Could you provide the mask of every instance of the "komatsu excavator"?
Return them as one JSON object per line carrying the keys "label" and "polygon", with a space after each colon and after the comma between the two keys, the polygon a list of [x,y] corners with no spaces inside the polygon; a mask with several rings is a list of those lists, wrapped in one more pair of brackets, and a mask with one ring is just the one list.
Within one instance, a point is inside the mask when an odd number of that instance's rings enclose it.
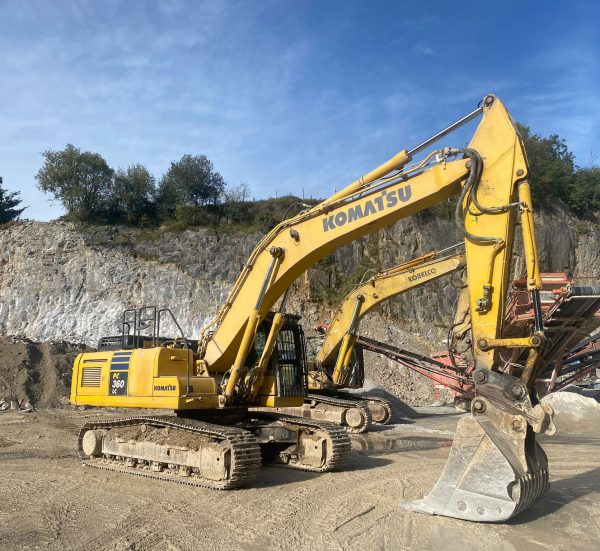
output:
{"label": "komatsu excavator", "polygon": [[308,394],[302,407],[281,408],[282,413],[330,421],[343,426],[351,433],[361,433],[367,430],[372,422],[386,425],[392,417],[392,407],[388,400],[374,396],[364,397],[342,391],[346,389],[361,389],[364,384],[364,366],[362,348],[355,346],[360,322],[368,313],[383,302],[464,268],[466,261],[462,243],[443,250],[433,252],[379,273],[357,286],[343,299],[326,331],[320,347],[311,356],[309,339],[308,382]]}
{"label": "komatsu excavator", "polygon": [[[160,337],[160,323],[172,314],[166,308],[147,316],[124,317],[121,340],[107,342],[96,352],[80,354],[75,360],[70,401],[83,405],[174,410],[176,415],[136,415],[120,420],[89,421],[81,430],[78,442],[79,454],[89,466],[222,489],[245,485],[258,474],[262,460],[285,466],[323,472],[341,465],[349,451],[349,436],[343,428],[322,421],[247,411],[251,407],[302,406],[305,393],[305,353],[298,318],[285,313],[287,290],[304,271],[337,248],[458,194],[456,220],[464,232],[475,361],[476,398],[470,415],[461,419],[444,473],[428,498],[409,505],[415,510],[479,521],[504,521],[536,502],[548,489],[547,459],[535,439],[536,433],[552,431],[551,412],[537,403],[533,385],[538,367],[538,351],[545,341],[541,318],[537,319],[534,334],[521,338],[503,339],[502,323],[516,217],[520,218],[527,268],[527,285],[534,304],[539,305],[539,272],[533,230],[533,213],[524,146],[505,106],[490,94],[471,113],[412,149],[399,152],[387,162],[314,207],[280,223],[257,244],[214,321],[204,329],[197,344],[182,337],[167,342]],[[435,149],[416,162],[411,160],[453,130],[478,117],[482,117],[468,147]],[[500,351],[517,347],[529,350],[520,378],[498,373]],[[152,334],[143,338],[140,327],[152,325]]]}

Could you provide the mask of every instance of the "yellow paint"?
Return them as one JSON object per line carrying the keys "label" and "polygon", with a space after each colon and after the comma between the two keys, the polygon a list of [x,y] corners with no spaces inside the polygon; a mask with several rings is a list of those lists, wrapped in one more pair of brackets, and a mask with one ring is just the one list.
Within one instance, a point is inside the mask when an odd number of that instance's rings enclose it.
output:
{"label": "yellow paint", "polygon": [[[466,159],[444,161],[390,175],[390,171],[403,167],[409,160],[406,151],[402,152],[319,205],[280,224],[262,239],[253,252],[214,322],[206,328],[215,331],[209,336],[205,332],[199,357],[190,358],[190,366],[196,366],[201,358],[204,369],[201,376],[192,373],[193,392],[185,397],[186,351],[168,348],[154,348],[132,351],[127,384],[136,395],[113,396],[109,393],[110,359],[127,351],[85,354],[78,356],[75,365],[71,398],[73,402],[121,407],[216,408],[219,394],[216,377],[233,370],[226,389],[229,398],[252,366],[244,365],[259,325],[285,290],[307,269],[341,246],[441,202],[459,193],[469,173]],[[515,210],[492,214],[479,213],[470,203],[465,218],[466,229],[473,234],[495,237],[496,243],[476,243],[466,239],[466,258],[474,340],[499,338],[509,273],[508,267],[513,244]],[[528,179],[528,169],[524,151],[513,122],[501,102],[496,99],[491,105],[484,107],[482,119],[470,143],[485,162],[477,196],[484,207],[495,207],[515,201],[517,197],[517,184]],[[540,277],[534,274],[538,263],[532,227],[530,223],[523,232],[531,287],[535,288]],[[81,387],[82,370],[87,365],[101,367],[101,387]],[[270,405],[277,403],[276,389],[266,376],[259,392],[259,402]],[[477,365],[492,368],[497,352],[493,350],[478,352]],[[490,292],[490,308],[477,313],[477,302],[485,288]],[[532,221],[531,205],[527,187],[522,184],[520,200],[527,203],[525,216]],[[169,396],[154,396],[153,387],[159,380],[178,389],[161,391]],[[268,272],[273,258],[272,250],[278,251],[277,272]],[[284,400],[300,406],[303,396]]]}
{"label": "yellow paint", "polygon": [[420,259],[416,259],[380,273],[354,289],[343,299],[329,326],[323,343],[315,359],[317,363],[323,366],[329,366],[342,354],[338,354],[342,341],[348,333],[358,296],[364,297],[360,309],[359,320],[374,308],[387,300],[461,269],[465,264],[465,257],[462,253],[439,259],[435,259],[437,253],[430,253]]}

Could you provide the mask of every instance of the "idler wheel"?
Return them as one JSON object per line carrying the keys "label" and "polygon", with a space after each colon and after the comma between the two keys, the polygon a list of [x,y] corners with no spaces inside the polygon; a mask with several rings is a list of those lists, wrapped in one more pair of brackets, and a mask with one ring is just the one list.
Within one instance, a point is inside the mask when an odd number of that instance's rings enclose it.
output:
{"label": "idler wheel", "polygon": [[349,408],[345,414],[345,419],[346,423],[350,428],[355,429],[359,428],[365,424],[366,420],[365,416],[361,410],[357,408]]}
{"label": "idler wheel", "polygon": [[84,435],[82,441],[82,450],[85,455],[89,457],[92,457],[101,455],[102,449],[102,445],[103,435],[98,431],[92,430],[88,430]]}

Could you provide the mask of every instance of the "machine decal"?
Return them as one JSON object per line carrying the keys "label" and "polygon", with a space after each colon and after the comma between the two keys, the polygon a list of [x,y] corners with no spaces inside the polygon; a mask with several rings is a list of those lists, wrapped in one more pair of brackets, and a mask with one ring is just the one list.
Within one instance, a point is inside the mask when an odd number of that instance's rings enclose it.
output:
{"label": "machine decal", "polygon": [[324,232],[325,232],[355,221],[364,217],[373,215],[386,209],[394,208],[398,203],[398,201],[405,203],[411,199],[411,186],[407,184],[404,188],[397,190],[385,190],[381,191],[380,195],[368,200],[363,204],[359,204],[353,207],[349,207],[346,211],[340,211],[335,214],[322,219]]}
{"label": "machine decal", "polygon": [[127,352],[114,352],[111,362],[111,371],[128,371],[132,352],[131,351]]}
{"label": "machine decal", "polygon": [[156,385],[153,387],[154,391],[161,392],[175,391],[177,386],[173,385]]}
{"label": "machine decal", "polygon": [[127,395],[128,379],[128,372],[116,372],[112,371],[110,379],[110,386],[109,391],[111,396],[123,396]]}
{"label": "machine decal", "polygon": [[426,277],[428,276],[435,275],[437,272],[436,268],[432,268],[409,276],[407,277],[408,281],[412,282]]}
{"label": "machine decal", "polygon": [[113,396],[126,396],[128,393],[128,373],[132,352],[133,351],[118,351],[113,354],[110,367],[110,375],[109,394]]}

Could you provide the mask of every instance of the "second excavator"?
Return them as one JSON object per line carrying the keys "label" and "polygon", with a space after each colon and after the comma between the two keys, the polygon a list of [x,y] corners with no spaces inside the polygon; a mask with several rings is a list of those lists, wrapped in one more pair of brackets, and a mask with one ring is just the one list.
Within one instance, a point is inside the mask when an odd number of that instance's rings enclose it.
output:
{"label": "second excavator", "polygon": [[343,426],[351,433],[361,433],[367,430],[371,423],[386,425],[392,417],[392,404],[383,397],[352,394],[343,390],[363,388],[365,380],[363,352],[362,347],[356,345],[360,322],[368,313],[384,302],[443,277],[463,269],[465,265],[464,244],[460,244],[430,253],[379,273],[364,282],[359,284],[347,294],[333,316],[332,322],[326,327],[319,325],[316,330],[324,333],[319,346],[311,342],[318,339],[308,339],[308,394],[302,406],[281,408],[284,413],[298,416],[330,421]]}
{"label": "second excavator", "polygon": [[[348,435],[342,428],[326,422],[281,415],[273,408],[303,406],[306,379],[303,337],[297,318],[285,313],[288,288],[304,271],[342,245],[457,195],[456,221],[464,233],[476,387],[471,414],[460,420],[445,471],[429,497],[411,506],[416,510],[478,521],[504,521],[536,502],[548,489],[547,459],[534,438],[538,432],[552,433],[551,411],[538,404],[533,384],[539,365],[539,351],[545,340],[542,320],[537,313],[532,335],[508,339],[502,337],[502,324],[516,219],[520,219],[527,269],[527,289],[538,313],[540,280],[533,229],[533,214],[527,162],[523,145],[512,119],[501,101],[490,94],[469,114],[410,150],[403,150],[387,162],[314,207],[280,223],[257,244],[214,321],[203,332],[197,343],[183,336],[167,340],[160,336],[161,320],[172,315],[167,308],[124,317],[119,339],[106,339],[98,352],[79,354],[74,365],[70,400],[75,404],[124,408],[158,408],[176,415],[135,415],[121,419],[91,420],[81,430],[78,442],[79,456],[90,466],[148,477],[225,489],[248,484],[259,472],[261,459],[288,467],[322,472],[341,466],[350,449]],[[436,149],[414,163],[413,158],[459,127],[478,117],[482,117],[468,147]],[[515,348],[527,351],[520,377],[500,373],[502,351]],[[271,407],[271,414],[249,411],[252,407]],[[141,327],[153,327],[150,335],[142,337]]]}

